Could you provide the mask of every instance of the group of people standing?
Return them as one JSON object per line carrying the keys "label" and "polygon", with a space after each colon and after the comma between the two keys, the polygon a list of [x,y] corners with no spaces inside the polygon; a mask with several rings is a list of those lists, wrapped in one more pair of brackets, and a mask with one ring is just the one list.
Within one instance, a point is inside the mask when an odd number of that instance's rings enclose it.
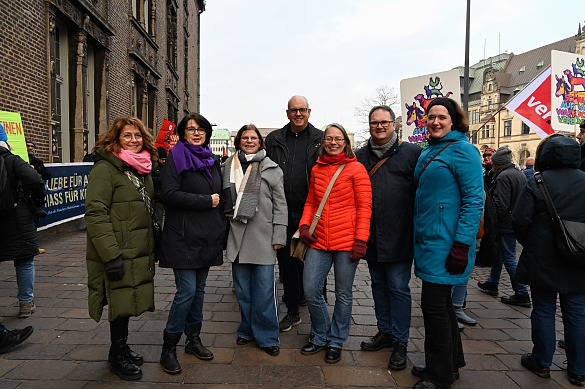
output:
{"label": "group of people standing", "polygon": [[[152,138],[137,118],[119,118],[93,149],[96,162],[90,174],[86,204],[88,277],[90,314],[97,322],[107,304],[112,344],[109,357],[111,370],[125,380],[141,379],[143,357],[128,347],[128,318],[154,309],[154,262],[174,271],[176,292],[164,331],[160,363],[166,373],[177,374],[182,370],[175,351],[184,332],[186,336],[185,352],[207,361],[214,356],[201,342],[205,286],[209,267],[222,264],[223,249],[232,265],[234,287],[242,315],[235,342],[240,345],[252,342],[269,355],[276,356],[280,351],[279,332],[285,332],[300,323],[299,306],[306,302],[311,318],[311,333],[300,354],[310,355],[325,351],[325,363],[337,363],[350,330],[353,282],[359,259],[366,259],[371,277],[378,333],[361,344],[362,349],[370,352],[392,347],[388,368],[398,371],[406,367],[411,312],[410,277],[414,258],[416,276],[423,280],[421,304],[425,328],[425,366],[415,366],[411,373],[421,378],[413,388],[446,388],[460,376],[458,370],[465,365],[458,323],[451,296],[453,287],[466,285],[473,267],[477,235],[484,202],[484,183],[480,153],[467,138],[468,125],[466,115],[456,102],[447,98],[436,98],[428,107],[429,146],[424,149],[398,140],[394,112],[387,106],[374,106],[369,114],[370,140],[354,154],[345,128],[333,122],[322,131],[309,124],[310,108],[305,96],[293,96],[287,104],[288,125],[269,134],[265,141],[255,125],[244,125],[237,133],[234,144],[236,153],[221,164],[209,146],[212,130],[210,123],[200,114],[188,114],[175,129],[179,138],[160,172],[161,192],[165,210],[163,229],[156,217],[150,173],[157,160]],[[333,316],[329,317],[324,290],[331,266],[335,271],[335,298]],[[290,255],[290,241],[297,228],[302,241],[309,247],[303,263]],[[287,312],[280,322],[274,264],[279,263]],[[313,232],[309,227],[317,214],[318,221]]]}

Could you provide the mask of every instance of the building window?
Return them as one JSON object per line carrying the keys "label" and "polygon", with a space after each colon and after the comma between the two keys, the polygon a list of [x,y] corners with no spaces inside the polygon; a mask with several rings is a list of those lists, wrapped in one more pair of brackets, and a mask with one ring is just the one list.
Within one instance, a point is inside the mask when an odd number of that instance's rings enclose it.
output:
{"label": "building window", "polygon": [[507,120],[505,121],[504,122],[504,136],[511,136],[512,134],[512,122],[511,120]]}
{"label": "building window", "polygon": [[524,134],[529,134],[530,132],[530,128],[527,124],[523,123],[522,124],[521,134],[526,135]]}
{"label": "building window", "polygon": [[472,142],[473,144],[477,144],[478,142],[478,131],[475,131],[472,136]]}
{"label": "building window", "polygon": [[493,108],[492,101],[491,97],[489,100],[488,98],[488,110],[490,110],[490,112]]}
{"label": "building window", "polygon": [[478,110],[473,110],[472,113],[472,124],[477,124],[478,122]]}
{"label": "building window", "polygon": [[167,60],[169,64],[173,69],[177,69],[177,11],[171,0],[167,4]]}
{"label": "building window", "polygon": [[154,25],[155,5],[154,0],[132,0],[132,15],[137,22],[144,28],[149,35],[154,36]]}
{"label": "building window", "polygon": [[488,86],[488,90],[490,93],[493,89],[493,86],[494,85],[490,84]]}

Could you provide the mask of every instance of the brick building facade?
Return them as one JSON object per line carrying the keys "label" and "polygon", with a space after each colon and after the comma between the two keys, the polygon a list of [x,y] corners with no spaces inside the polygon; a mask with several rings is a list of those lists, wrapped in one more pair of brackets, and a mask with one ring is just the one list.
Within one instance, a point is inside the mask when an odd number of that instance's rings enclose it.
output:
{"label": "brick building facade", "polygon": [[186,113],[199,111],[199,19],[206,6],[204,0],[47,0],[43,1],[23,0],[19,2],[0,0],[0,89],[0,110],[21,113],[25,134],[37,142],[38,154],[48,162],[79,162],[92,148],[100,134],[107,130],[113,119],[120,116],[137,116],[155,136],[164,118],[175,122]]}

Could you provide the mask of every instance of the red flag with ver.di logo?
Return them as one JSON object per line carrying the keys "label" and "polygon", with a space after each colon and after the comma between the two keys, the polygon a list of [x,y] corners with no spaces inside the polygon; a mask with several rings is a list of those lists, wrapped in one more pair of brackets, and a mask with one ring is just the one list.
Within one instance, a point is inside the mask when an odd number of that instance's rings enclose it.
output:
{"label": "red flag with ver.di logo", "polygon": [[549,66],[538,76],[527,85],[515,96],[510,101],[505,104],[506,108],[511,111],[533,130],[542,139],[549,135],[555,133],[551,126],[551,67]]}

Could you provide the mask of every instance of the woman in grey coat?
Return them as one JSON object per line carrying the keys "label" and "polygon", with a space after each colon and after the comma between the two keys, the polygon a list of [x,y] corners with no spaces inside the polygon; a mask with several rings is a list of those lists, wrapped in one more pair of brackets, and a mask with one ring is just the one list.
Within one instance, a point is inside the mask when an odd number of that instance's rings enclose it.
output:
{"label": "woman in grey coat", "polygon": [[230,229],[227,242],[227,258],[232,264],[234,284],[241,312],[241,321],[237,334],[237,344],[242,345],[255,340],[258,346],[271,356],[279,355],[278,297],[274,276],[274,265],[276,261],[276,250],[285,246],[288,215],[283,184],[283,174],[278,165],[266,156],[264,141],[258,129],[252,124],[243,126],[238,132],[234,142],[236,153],[226,160],[223,170],[223,183],[222,194],[226,202],[224,210],[230,221]]}

